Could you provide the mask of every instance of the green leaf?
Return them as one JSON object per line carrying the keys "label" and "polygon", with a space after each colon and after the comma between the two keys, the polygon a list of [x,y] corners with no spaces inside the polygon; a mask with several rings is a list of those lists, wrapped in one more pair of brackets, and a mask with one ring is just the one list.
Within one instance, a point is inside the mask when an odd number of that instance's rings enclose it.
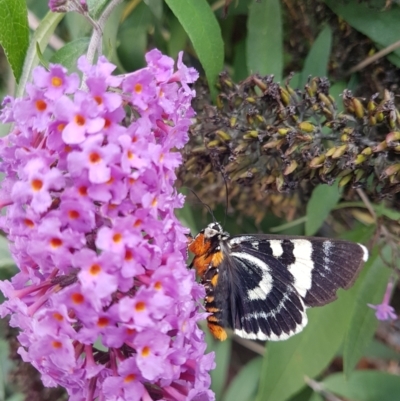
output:
{"label": "green leaf", "polygon": [[324,397],[323,399],[321,395],[317,393],[313,393],[313,394],[309,400],[310,401],[324,401]]}
{"label": "green leaf", "polygon": [[63,23],[67,28],[70,36],[70,41],[76,40],[85,36],[90,36],[93,28],[87,19],[82,15],[78,13],[74,12],[67,12],[65,16]]}
{"label": "green leaf", "polygon": [[272,342],[268,344],[266,356],[263,364],[257,401],[283,401],[295,394],[304,386],[304,375],[313,378],[319,374],[327,367],[341,345],[349,324],[356,296],[368,269],[364,268],[352,289],[347,291],[339,290],[337,300],[329,305],[307,311],[309,322],[303,332],[283,342]]}
{"label": "green leaf", "polygon": [[116,51],[118,39],[117,38],[117,34],[119,29],[119,25],[124,8],[124,4],[121,4],[115,8],[110,16],[107,21],[105,26],[103,30],[103,54],[110,60],[115,60],[116,56]]}
{"label": "green leaf", "polygon": [[368,358],[390,360],[396,361],[400,361],[400,353],[394,350],[385,344],[377,340],[373,339],[366,349],[365,348],[364,356]]}
{"label": "green leaf", "polygon": [[379,217],[384,216],[394,221],[399,221],[400,219],[400,212],[397,211],[392,209],[387,208],[383,203],[379,204],[372,204],[373,208]]}
{"label": "green leaf", "polygon": [[233,79],[236,82],[243,80],[249,75],[247,70],[246,59],[246,41],[243,39],[236,44],[234,48],[234,57],[233,66],[234,70]]}
{"label": "green leaf", "polygon": [[163,4],[162,0],[144,0],[145,3],[150,9],[154,15],[158,20],[161,20],[163,15]]}
{"label": "green leaf", "polygon": [[81,38],[68,43],[55,53],[51,56],[50,62],[60,64],[67,68],[69,72],[73,72],[77,71],[77,61],[80,56],[86,52],[89,42],[89,38]]}
{"label": "green leaf", "polygon": [[392,401],[400,399],[400,379],[398,375],[392,375],[384,372],[376,371],[360,370],[353,373],[350,378],[346,378],[344,374],[334,374],[325,379],[322,383],[324,388],[328,391],[350,400],[363,401]]}
{"label": "green leaf", "polygon": [[26,394],[20,393],[13,393],[10,397],[6,398],[6,401],[25,401],[26,399]]}
{"label": "green leaf", "polygon": [[0,236],[0,269],[4,266],[8,267],[9,266],[14,265],[15,263],[11,256],[7,239],[3,236]]}
{"label": "green leaf", "polygon": [[327,24],[320,33],[316,39],[309,52],[305,60],[301,77],[300,84],[302,86],[306,83],[309,75],[313,76],[324,77],[328,76],[328,65],[331,48],[332,36],[332,32],[330,27]]}
{"label": "green leaf", "polygon": [[212,385],[211,387],[215,394],[217,400],[221,399],[223,390],[226,382],[230,361],[232,342],[231,338],[228,337],[228,339],[224,341],[214,341],[213,346],[213,350],[215,353],[215,360],[216,368],[210,372]]}
{"label": "green leaf", "polygon": [[106,7],[106,6],[109,1],[110,0],[87,0],[87,2],[89,9],[90,14],[96,19],[99,17],[102,12]]}
{"label": "green leaf", "polygon": [[62,19],[65,14],[59,13],[53,13],[49,12],[43,19],[34,33],[27,52],[26,55],[23,70],[16,93],[16,97],[22,97],[27,83],[30,79],[33,68],[37,65],[39,60],[38,56],[36,52],[36,44],[38,43],[42,52],[43,52],[48,43],[50,38],[58,24]]}
{"label": "green leaf", "polygon": [[[9,133],[12,126],[12,124],[10,123],[1,123],[0,126],[0,137],[2,137],[8,134]],[[1,96],[0,96],[1,99],[3,97]]]}
{"label": "green leaf", "polygon": [[347,85],[345,81],[339,81],[334,83],[330,88],[329,92],[334,98],[336,102],[338,112],[343,112],[344,108],[341,96],[343,92],[347,87]]}
{"label": "green leaf", "polygon": [[185,48],[186,43],[188,39],[188,37],[184,29],[178,20],[172,16],[169,21],[170,31],[170,38],[167,42],[168,53],[170,57],[176,59],[178,55],[179,51]]}
{"label": "green leaf", "polygon": [[0,0],[0,43],[3,48],[16,80],[18,84],[21,77],[24,61],[29,44],[29,29],[27,15],[27,7],[25,1],[17,0]]}
{"label": "green leaf", "polygon": [[215,83],[217,78],[223,67],[224,51],[224,46],[219,25],[215,16],[206,0],[166,0],[166,2],[180,22],[187,33],[191,41],[205,72],[212,96],[216,97]]}
{"label": "green leaf", "polygon": [[259,380],[259,376],[262,364],[263,358],[261,357],[256,357],[246,364],[233,379],[230,384],[226,390],[222,399],[224,401],[238,400],[243,401],[252,401],[256,392]]}
{"label": "green leaf", "polygon": [[[149,8],[141,1],[136,8],[130,13],[120,28],[119,35],[120,44],[117,49],[118,56],[122,63],[125,70],[128,71],[134,71],[143,67],[146,65],[144,55],[146,51],[148,40],[148,32],[149,28],[153,22],[154,18]],[[135,46],[132,46],[132,38],[135,38]]]}
{"label": "green leaf", "polygon": [[[366,2],[362,3],[354,1],[348,2],[333,0],[325,0],[325,3],[339,16],[344,19],[347,23],[360,32],[366,35],[380,47],[386,47],[398,41],[399,39],[399,31],[400,7],[392,7],[387,10],[378,10]],[[396,64],[394,65],[400,66],[399,57],[389,59]],[[393,54],[400,57],[400,48],[393,52]]]}
{"label": "green leaf", "polygon": [[[368,272],[361,285],[360,291],[358,292],[344,344],[343,359],[344,357],[344,372],[346,376],[349,376],[371,341],[378,325],[378,321],[375,316],[374,310],[368,307],[367,304],[380,304],[391,273],[390,269],[384,267],[384,263],[379,254],[379,249],[375,248],[369,258],[367,264]],[[382,253],[386,256],[390,256],[390,250],[387,246]]]}
{"label": "green leaf", "polygon": [[343,239],[354,242],[365,243],[367,243],[373,236],[376,232],[376,227],[377,226],[373,225],[366,226],[360,223],[356,223],[354,228],[350,231],[345,232],[340,234],[340,238]]}
{"label": "green leaf", "polygon": [[37,42],[36,44],[36,53],[38,57],[39,61],[39,63],[47,69],[49,68],[49,63],[44,57],[43,53],[42,53],[40,48]]}
{"label": "green leaf", "polygon": [[246,44],[247,60],[247,68],[250,73],[258,73],[262,75],[270,74],[274,74],[277,82],[281,81],[283,69],[283,41],[282,30],[281,5],[279,0],[264,0],[261,2],[252,2],[249,8],[249,14],[247,22],[247,26],[248,32]]}
{"label": "green leaf", "polygon": [[305,385],[304,386],[304,387],[292,397],[289,397],[291,398],[287,401],[309,401],[309,400],[313,393],[313,391],[309,386]]}
{"label": "green leaf", "polygon": [[10,349],[9,342],[2,338],[0,340],[0,400],[5,400],[6,386],[9,380],[8,376],[12,367],[12,363],[9,357],[10,353]]}
{"label": "green leaf", "polygon": [[320,228],[331,211],[340,199],[341,195],[338,188],[338,184],[336,183],[331,186],[324,184],[320,184],[315,188],[307,205],[307,210],[306,212],[307,218],[305,226],[305,233],[308,237],[314,235]]}
{"label": "green leaf", "polygon": [[199,232],[199,229],[194,218],[192,206],[187,202],[185,202],[184,206],[180,209],[176,209],[176,214],[181,223],[186,227],[190,229],[191,233],[195,235]]}

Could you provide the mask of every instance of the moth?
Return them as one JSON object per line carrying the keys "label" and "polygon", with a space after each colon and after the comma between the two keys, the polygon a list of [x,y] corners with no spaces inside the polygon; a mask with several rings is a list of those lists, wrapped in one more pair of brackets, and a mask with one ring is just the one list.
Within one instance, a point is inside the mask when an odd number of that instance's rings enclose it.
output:
{"label": "moth", "polygon": [[230,236],[219,223],[213,222],[194,237],[190,237],[188,248],[194,255],[191,267],[195,268],[206,290],[205,309],[210,314],[207,318],[208,327],[215,338],[224,341],[227,337],[226,328],[232,329],[238,336],[249,339],[266,340],[284,340],[300,332],[307,324],[306,308],[325,305],[335,300],[337,289],[351,287],[368,256],[368,252],[365,246],[344,240],[313,237],[301,237],[258,234]]}

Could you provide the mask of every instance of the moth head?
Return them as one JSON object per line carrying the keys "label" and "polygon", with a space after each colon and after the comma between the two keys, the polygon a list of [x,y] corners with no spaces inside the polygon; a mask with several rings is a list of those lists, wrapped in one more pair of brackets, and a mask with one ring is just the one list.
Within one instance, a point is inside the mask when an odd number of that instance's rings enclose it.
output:
{"label": "moth head", "polygon": [[216,238],[221,239],[224,234],[225,234],[223,230],[221,225],[218,223],[215,222],[210,224],[204,229],[204,235],[205,239],[212,239]]}

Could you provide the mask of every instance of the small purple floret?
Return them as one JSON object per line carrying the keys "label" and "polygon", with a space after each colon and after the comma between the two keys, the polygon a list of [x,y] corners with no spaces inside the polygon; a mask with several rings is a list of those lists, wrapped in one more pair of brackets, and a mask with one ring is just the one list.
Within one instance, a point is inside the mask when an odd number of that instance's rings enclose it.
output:
{"label": "small purple floret", "polygon": [[382,321],[389,320],[393,319],[393,320],[397,319],[397,316],[393,307],[389,305],[391,295],[393,287],[393,282],[389,280],[382,303],[377,305],[368,304],[369,307],[376,310],[375,315],[377,319]]}

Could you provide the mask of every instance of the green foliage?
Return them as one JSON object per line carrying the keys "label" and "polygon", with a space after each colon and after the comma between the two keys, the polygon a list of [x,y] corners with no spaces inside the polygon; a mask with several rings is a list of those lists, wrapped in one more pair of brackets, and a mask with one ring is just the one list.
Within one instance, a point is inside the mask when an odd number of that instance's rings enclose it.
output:
{"label": "green foliage", "polygon": [[330,26],[326,25],[316,39],[307,56],[304,63],[303,69],[299,83],[299,87],[304,86],[307,81],[309,76],[328,76],[328,65],[330,56],[332,37],[332,32]]}
{"label": "green foliage", "polygon": [[281,14],[281,6],[279,0],[266,0],[261,3],[252,3],[249,8],[249,13],[247,23],[248,32],[246,44],[247,68],[252,73],[258,73],[262,75],[273,74],[278,82],[282,79],[283,65],[283,44]]}
{"label": "green foliage", "polygon": [[256,357],[249,362],[241,368],[239,372],[232,381],[229,386],[226,390],[222,401],[230,401],[235,399],[243,401],[252,401],[255,396],[258,384],[259,378],[259,373],[262,365],[263,359],[260,357]]}
{"label": "green foliage", "polygon": [[52,55],[49,62],[56,64],[61,64],[65,66],[68,70],[72,72],[77,71],[76,63],[79,57],[84,54],[87,49],[89,42],[89,38],[80,38],[66,44],[66,45]]}
{"label": "green foliage", "polygon": [[36,46],[39,46],[42,52],[47,45],[50,38],[59,23],[63,19],[63,14],[48,13],[42,20],[39,26],[35,31],[33,35],[26,53],[24,63],[23,72],[20,78],[18,87],[16,92],[16,96],[20,96],[24,93],[27,82],[31,79],[31,75],[34,68],[38,65],[39,57],[37,53]]}
{"label": "green foliage", "polygon": [[336,205],[341,198],[341,194],[337,185],[337,184],[330,186],[322,184],[315,188],[307,205],[307,218],[305,226],[305,234],[310,236],[315,235],[320,228],[331,211]]}
{"label": "green foliage", "polygon": [[24,1],[16,0],[0,0],[0,43],[4,50],[14,74],[15,79],[19,82],[22,72],[23,64],[29,43],[29,32],[27,16],[27,8]]}
{"label": "green foliage", "polygon": [[[390,269],[383,269],[384,262],[379,254],[379,249],[375,248],[369,258],[368,264],[370,267],[364,279],[361,283],[359,292],[355,301],[349,326],[345,337],[343,354],[345,375],[349,377],[357,362],[363,355],[371,340],[378,326],[378,322],[375,316],[374,310],[364,307],[368,304],[378,304],[381,302],[391,271]],[[387,256],[388,247],[386,247],[383,253]]]}
{"label": "green foliage", "polygon": [[323,388],[337,395],[348,399],[360,401],[392,401],[398,398],[400,391],[400,381],[398,375],[394,375],[383,372],[375,371],[355,371],[348,379],[342,374],[335,374],[330,376],[322,382]]}
{"label": "green foliage", "polygon": [[226,341],[222,342],[211,340],[213,341],[211,349],[215,352],[215,359],[216,367],[211,373],[212,384],[212,388],[215,393],[217,399],[221,399],[225,384],[227,380],[230,362],[231,354],[232,343],[231,339],[227,339]]}
{"label": "green foliage", "polygon": [[[367,1],[362,3],[354,1],[349,1],[325,0],[325,2],[336,14],[344,19],[348,23],[358,31],[369,37],[376,45],[379,49],[384,48],[398,41],[399,40],[398,29],[398,22],[400,18],[400,8],[394,7],[386,12],[378,6],[369,6]],[[398,67],[400,67],[400,49],[395,49],[393,54],[388,56],[389,60]]]}
{"label": "green foliage", "polygon": [[190,39],[202,65],[210,85],[211,91],[214,97],[216,93],[212,84],[216,79],[223,66],[223,43],[220,28],[216,19],[209,6],[205,0],[166,0],[166,2],[173,12],[187,33]]}

